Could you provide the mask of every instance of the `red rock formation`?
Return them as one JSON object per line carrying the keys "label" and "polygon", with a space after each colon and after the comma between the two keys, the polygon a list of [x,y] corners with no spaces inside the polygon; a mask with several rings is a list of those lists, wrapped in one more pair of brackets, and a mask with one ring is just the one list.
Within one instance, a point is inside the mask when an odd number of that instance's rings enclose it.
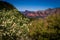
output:
{"label": "red rock formation", "polygon": [[37,17],[41,17],[39,18],[44,17],[45,17],[56,12],[59,13],[60,13],[60,8],[56,8],[52,9],[49,8],[49,9],[42,11],[33,11],[35,12],[29,11],[25,11],[25,16],[34,18]]}

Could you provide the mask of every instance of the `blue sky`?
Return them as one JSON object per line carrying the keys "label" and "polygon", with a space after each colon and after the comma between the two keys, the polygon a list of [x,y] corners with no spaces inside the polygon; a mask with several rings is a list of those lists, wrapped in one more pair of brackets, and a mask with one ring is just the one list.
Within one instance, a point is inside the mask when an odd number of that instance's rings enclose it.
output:
{"label": "blue sky", "polygon": [[12,4],[20,11],[28,10],[32,11],[43,10],[47,9],[48,8],[53,8],[60,7],[60,0],[3,0],[6,1]]}

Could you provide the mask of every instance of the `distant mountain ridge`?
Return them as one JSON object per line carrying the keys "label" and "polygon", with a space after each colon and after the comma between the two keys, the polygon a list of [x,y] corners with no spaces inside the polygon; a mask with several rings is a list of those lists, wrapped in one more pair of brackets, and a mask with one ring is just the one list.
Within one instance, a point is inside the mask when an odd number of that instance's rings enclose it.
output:
{"label": "distant mountain ridge", "polygon": [[50,9],[47,9],[43,11],[30,11],[26,10],[23,12],[22,12],[26,17],[31,18],[43,18],[47,16],[56,12],[60,12],[60,8],[52,8],[54,9],[48,8]]}

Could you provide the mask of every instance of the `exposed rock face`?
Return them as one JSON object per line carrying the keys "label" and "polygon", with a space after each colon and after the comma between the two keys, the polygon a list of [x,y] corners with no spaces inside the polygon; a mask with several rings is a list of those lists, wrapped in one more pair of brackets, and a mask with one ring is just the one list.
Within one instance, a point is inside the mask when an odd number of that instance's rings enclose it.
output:
{"label": "exposed rock face", "polygon": [[43,11],[37,11],[31,12],[33,11],[27,11],[23,12],[25,16],[29,17],[30,18],[43,18],[47,16],[56,12],[60,13],[58,12],[60,12],[60,8],[57,8],[51,9],[50,8]]}

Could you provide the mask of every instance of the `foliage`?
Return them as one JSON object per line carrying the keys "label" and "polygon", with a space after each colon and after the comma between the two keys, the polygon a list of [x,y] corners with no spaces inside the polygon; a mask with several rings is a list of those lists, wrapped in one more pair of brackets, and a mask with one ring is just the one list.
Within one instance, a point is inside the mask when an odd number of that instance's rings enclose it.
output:
{"label": "foliage", "polygon": [[[0,11],[0,37],[1,35],[0,40],[1,40],[60,40],[60,13],[59,12],[50,14],[50,15],[44,18],[37,19],[35,20],[36,19],[31,19],[27,18],[19,12],[17,11],[19,10],[14,9],[10,10],[6,10],[4,9]],[[3,38],[4,39],[2,39],[2,38]]]}
{"label": "foliage", "polygon": [[32,21],[29,25],[29,36],[34,40],[60,40],[60,13],[53,13],[47,17],[43,18],[45,19],[40,18],[39,20]]}
{"label": "foliage", "polygon": [[2,36],[3,40],[17,40],[18,38],[22,40],[22,39],[26,38],[25,39],[27,38],[25,37],[27,34],[29,30],[27,25],[30,20],[22,15],[22,14],[15,9],[11,10],[7,10],[7,11],[3,9],[4,10],[0,11],[0,33]]}

